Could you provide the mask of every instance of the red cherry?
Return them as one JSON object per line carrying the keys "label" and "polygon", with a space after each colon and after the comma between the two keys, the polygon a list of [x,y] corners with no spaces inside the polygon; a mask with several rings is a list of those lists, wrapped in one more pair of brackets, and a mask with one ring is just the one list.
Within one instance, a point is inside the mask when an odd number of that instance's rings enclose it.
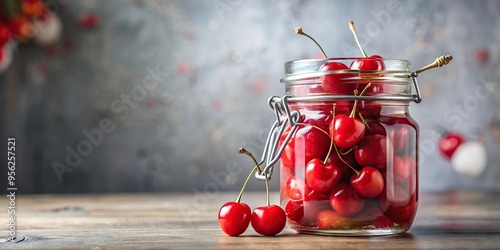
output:
{"label": "red cherry", "polygon": [[375,219],[374,219],[372,223],[375,228],[385,228],[392,227],[394,224],[392,220],[386,216],[382,214]]}
{"label": "red cherry", "polygon": [[[295,167],[295,161],[294,163],[295,158],[294,154],[296,153],[294,151],[293,136],[285,147],[280,157],[281,164],[288,168],[293,170]],[[287,125],[279,141],[279,147],[281,147],[291,130],[291,126]]]}
{"label": "red cherry", "polygon": [[458,133],[457,133],[452,132],[445,135],[440,139],[439,144],[439,149],[443,156],[444,156],[448,159],[451,159],[451,157],[456,150],[461,144],[465,142],[465,139]]}
{"label": "red cherry", "polygon": [[44,11],[44,5],[42,1],[38,0],[23,0],[20,5],[20,9],[23,14],[27,17],[31,17],[29,18],[35,17],[43,13]]}
{"label": "red cherry", "polygon": [[330,194],[330,204],[335,211],[341,215],[346,216],[351,216],[356,214],[361,211],[364,205],[365,201],[357,196],[353,188],[347,184],[343,183],[339,183],[338,185],[333,188]]}
{"label": "red cherry", "polygon": [[355,70],[365,71],[374,70],[383,70],[385,69],[385,65],[381,56],[377,55],[373,55],[369,57],[356,60],[350,65],[350,69]]}
{"label": "red cherry", "polygon": [[407,180],[403,183],[407,185],[410,194],[414,194],[417,188],[417,167],[416,158],[411,156],[404,156],[400,158],[405,162],[406,168],[409,172]]}
{"label": "red cherry", "polygon": [[[358,102],[357,108],[358,112],[357,116],[359,116],[360,112],[364,118],[373,118],[377,119],[380,115],[382,110],[382,106],[378,103],[374,103],[373,101],[368,101],[362,100]],[[375,88],[379,89],[379,85],[375,84],[372,81],[372,85],[371,90],[372,91],[368,90],[367,91],[368,94],[373,93]],[[360,86],[364,87],[363,88],[367,85],[365,84]],[[380,90],[375,91],[375,92],[380,91],[381,93],[381,90]],[[359,92],[359,88],[358,86],[358,90]]]}
{"label": "red cherry", "polygon": [[410,192],[409,186],[405,183],[401,184],[397,183],[391,183],[388,181],[387,187],[380,196],[379,203],[380,208],[387,208],[387,206],[400,206],[405,205],[409,203],[412,196]]}
{"label": "red cherry", "polygon": [[340,181],[341,177],[341,172],[339,168],[335,166],[331,165],[325,165],[320,159],[316,158],[308,163],[306,167],[305,174],[305,180],[308,186],[312,189],[316,191],[327,191],[331,189]]}
{"label": "red cherry", "polygon": [[350,182],[352,187],[355,191],[358,196],[362,198],[372,198],[376,197],[381,194],[384,186],[384,179],[382,175],[376,168],[370,167],[365,167],[361,170],[359,175],[356,174],[351,176]]}
{"label": "red cherry", "polygon": [[[324,158],[328,152],[331,140],[327,134],[317,128],[318,127],[324,130],[324,129],[330,122],[332,118],[332,114],[320,114],[320,117],[314,119],[305,117],[303,123],[310,124],[316,126],[316,127],[306,125],[302,124],[298,125],[299,126],[295,133],[285,147],[280,159],[284,165],[293,168],[297,167],[302,168],[311,160],[315,158]],[[285,131],[280,139],[280,144],[282,144],[290,130]]]}
{"label": "red cherry", "polygon": [[295,222],[300,222],[304,216],[304,205],[302,201],[297,201],[289,200],[285,206],[285,212],[288,219]]}
{"label": "red cherry", "polygon": [[359,142],[355,151],[355,158],[358,163],[362,166],[373,166],[377,168],[385,168],[386,164],[388,152],[391,156],[393,151],[391,141],[387,141],[386,137],[382,135],[375,134],[375,135],[366,136]]}
{"label": "red cherry", "polygon": [[274,205],[269,206],[261,207],[256,208],[252,213],[251,218],[251,224],[254,230],[258,233],[262,235],[268,236],[272,236],[277,234],[281,232],[284,228],[286,224],[286,215],[284,210],[280,206]]}
{"label": "red cherry", "polygon": [[318,224],[318,228],[323,229],[347,229],[352,227],[351,219],[347,218],[332,210],[325,210],[318,213],[317,218]]}
{"label": "red cherry", "polygon": [[[373,55],[369,57],[356,60],[350,65],[350,69],[353,70],[368,71],[372,71],[385,70],[385,65],[381,56]],[[372,86],[370,88],[366,93],[370,95],[376,94],[384,92],[383,87],[383,82],[374,82],[369,78],[367,79],[361,79],[361,80],[357,87],[358,89],[362,89],[370,82],[372,82]],[[364,73],[364,77],[369,76],[369,74]],[[373,76],[378,76],[377,74]]]}
{"label": "red cherry", "polygon": [[397,182],[403,182],[407,180],[410,176],[412,172],[412,167],[411,162],[407,162],[405,158],[403,161],[403,159],[397,156],[395,156],[393,160],[393,167],[394,177]]}
{"label": "red cherry", "polygon": [[285,192],[290,199],[295,200],[303,200],[304,198],[304,193],[306,192],[305,188],[306,186],[304,182],[302,180],[292,176],[286,181],[285,188]]}
{"label": "red cherry", "polygon": [[326,196],[326,199],[314,200],[304,201],[304,218],[301,223],[301,224],[305,226],[316,227],[318,223],[317,218],[318,213],[324,210],[331,210],[331,206],[329,202],[328,196]]}
{"label": "red cherry", "polygon": [[375,134],[384,135],[384,137],[387,133],[385,128],[380,122],[375,119],[366,119],[368,126],[365,132],[365,136]]}
{"label": "red cherry", "polygon": [[344,182],[349,183],[351,175],[355,174],[354,173],[354,172],[349,166],[356,168],[358,166],[356,161],[355,160],[354,155],[354,151],[352,151],[344,155],[342,155],[342,161],[336,153],[332,153],[328,159],[326,163],[327,165],[331,165],[335,166],[339,168],[341,172],[341,181]]}
{"label": "red cherry", "polygon": [[[345,95],[352,94],[354,90],[354,84],[350,83],[347,79],[356,75],[349,73],[331,73],[320,77],[320,81],[321,81],[324,92],[331,94],[343,94]],[[319,70],[319,72],[323,72],[341,70],[349,70],[349,67],[342,63],[338,62],[326,62]]]}
{"label": "red cherry", "polygon": [[474,56],[477,61],[483,64],[485,64],[489,62],[490,58],[490,53],[488,49],[486,48],[479,48],[474,51]]}
{"label": "red cherry", "polygon": [[0,48],[1,48],[9,41],[11,36],[9,27],[8,26],[3,24],[4,23],[0,23]]}
{"label": "red cherry", "polygon": [[12,34],[20,38],[24,39],[29,38],[32,34],[33,30],[31,24],[27,18],[22,16],[17,16],[12,19],[9,24],[10,29],[11,33]]}
{"label": "red cherry", "polygon": [[389,218],[383,214],[375,203],[371,202],[365,202],[365,206],[361,212],[351,219],[353,224],[358,227],[373,228],[385,228],[393,226],[393,222]]}
{"label": "red cherry", "polygon": [[96,28],[99,24],[99,20],[98,16],[94,13],[88,13],[84,14],[79,17],[77,22],[80,27],[88,29],[92,29]]}
{"label": "red cherry", "polygon": [[363,136],[365,132],[365,126],[362,121],[345,115],[337,115],[334,119],[330,126],[329,130],[334,142],[339,148],[346,149],[352,148],[354,146],[360,141]]}
{"label": "red cherry", "polygon": [[399,125],[393,129],[390,133],[390,137],[391,141],[393,144],[395,153],[399,153],[402,150],[409,140],[409,131],[407,126],[405,125]]}
{"label": "red cherry", "polygon": [[401,224],[411,224],[416,214],[417,209],[417,205],[415,199],[412,198],[409,203],[405,205],[399,206],[392,205],[388,207],[387,211],[385,211],[385,215],[387,216],[391,219],[396,223]]}
{"label": "red cherry", "polygon": [[250,222],[251,218],[251,212],[250,208],[247,204],[243,203],[235,202],[226,202],[220,209],[218,215],[218,219],[220,227],[224,233],[230,236],[237,236],[243,233],[247,228]]}

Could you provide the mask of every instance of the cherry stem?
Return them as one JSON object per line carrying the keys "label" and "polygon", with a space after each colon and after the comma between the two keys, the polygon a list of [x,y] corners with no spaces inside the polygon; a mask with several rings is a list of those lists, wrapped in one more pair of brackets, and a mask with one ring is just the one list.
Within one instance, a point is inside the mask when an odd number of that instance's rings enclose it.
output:
{"label": "cherry stem", "polygon": [[316,40],[309,35],[304,32],[303,31],[301,27],[297,27],[296,29],[295,27],[295,33],[301,35],[305,36],[312,40],[319,48],[321,51],[321,52],[325,59],[327,59],[328,58],[324,50],[323,49]]}
{"label": "cherry stem", "polygon": [[[250,174],[245,182],[244,187],[246,187],[248,181],[252,173],[256,170],[260,173],[262,173],[262,171],[259,166],[260,165],[255,158],[252,153],[243,148],[240,148],[239,151],[240,154],[244,154],[248,156],[253,160],[256,165]],[[267,175],[266,176],[265,180],[266,190],[267,202],[267,206],[270,206],[269,187]],[[238,201],[239,203],[239,199],[241,199],[241,194],[242,196],[243,188],[238,197],[237,203]]]}
{"label": "cherry stem", "polygon": [[268,179],[266,175],[265,182],[266,191],[267,201],[267,206],[270,206],[270,201],[269,188]]}
{"label": "cherry stem", "polygon": [[255,166],[252,170],[247,177],[246,181],[245,181],[236,200],[237,203],[240,203],[241,199],[241,198],[246,187],[251,177],[255,172],[256,170],[257,172],[258,166]]}
{"label": "cherry stem", "polygon": [[244,148],[239,148],[239,152],[238,153],[240,154],[244,154],[248,156],[252,159],[256,166],[259,173],[262,173],[262,169],[260,167],[261,164],[258,163],[256,159],[253,155],[253,154],[248,151]]}
{"label": "cherry stem", "polygon": [[346,155],[353,151],[356,147],[357,146],[355,146],[351,148],[345,152],[340,151],[341,156],[342,155]]}
{"label": "cherry stem", "polygon": [[[333,143],[334,145],[333,136],[332,138],[328,132],[328,136],[330,137],[330,147],[328,152],[323,162],[323,164],[327,165],[326,164],[326,163],[329,158],[332,151]],[[333,119],[335,119],[336,109],[336,103],[333,103],[332,111],[332,115]]]}
{"label": "cherry stem", "polygon": [[366,120],[362,115],[360,111],[358,114],[361,120],[364,124],[368,130],[372,131],[372,130],[368,124]]}
{"label": "cherry stem", "polygon": [[256,160],[254,156],[244,148],[240,148],[238,153],[240,154],[244,154],[248,156],[253,160],[256,165],[255,166],[249,174],[242,187],[236,201],[237,202],[239,203],[241,200],[242,195],[252,175],[257,171],[260,173],[262,172],[259,165],[260,165]]}
{"label": "cherry stem", "polygon": [[341,161],[345,164],[358,175],[360,174],[360,172],[354,168],[349,164],[342,158],[340,153],[337,147],[336,146],[335,144],[334,146],[335,150],[337,154],[337,155]]}
{"label": "cherry stem", "polygon": [[[356,111],[357,105],[359,101],[357,98],[354,102],[354,105],[352,110],[349,116],[350,118],[354,118],[355,117],[355,113]],[[369,82],[364,88],[360,94],[359,95],[359,96],[363,96],[367,90],[371,85],[371,82]],[[357,95],[358,92],[356,88],[354,91],[354,96],[358,96]]]}
{"label": "cherry stem", "polygon": [[[335,150],[337,155],[343,163],[347,165],[350,168],[357,174],[359,175],[359,171],[358,171],[345,161],[342,157],[338,149],[334,143],[331,143],[331,146],[333,146]],[[298,125],[310,126],[319,130],[324,133],[333,141],[333,140],[329,134],[329,133],[322,129],[314,125],[305,123],[295,123]],[[325,164],[328,157],[323,163]]]}
{"label": "cherry stem", "polygon": [[362,53],[363,57],[367,58],[368,57],[366,53],[363,49],[358,38],[355,28],[354,23],[355,22],[351,21],[349,23],[349,27],[355,38],[357,44]]}

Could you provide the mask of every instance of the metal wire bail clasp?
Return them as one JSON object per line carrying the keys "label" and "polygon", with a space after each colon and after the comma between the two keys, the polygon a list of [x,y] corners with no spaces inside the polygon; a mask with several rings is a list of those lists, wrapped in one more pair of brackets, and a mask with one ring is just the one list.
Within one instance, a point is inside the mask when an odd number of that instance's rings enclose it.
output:
{"label": "metal wire bail clasp", "polygon": [[[300,121],[300,113],[297,111],[290,111],[288,104],[288,100],[291,96],[285,96],[281,97],[277,96],[271,96],[268,101],[271,108],[273,109],[276,116],[276,120],[273,124],[268,134],[261,159],[259,165],[264,165],[262,172],[256,172],[255,177],[259,180],[270,180],[273,172],[274,166],[279,159],[284,149],[296,131],[298,124]],[[279,144],[281,136],[282,137],[287,126],[289,126],[290,130],[280,146]]]}
{"label": "metal wire bail clasp", "polygon": [[419,86],[417,80],[418,75],[423,72],[428,70],[431,69],[444,66],[451,62],[453,58],[453,56],[449,55],[444,55],[437,58],[436,58],[434,62],[419,69],[409,75],[411,78],[413,82],[415,87],[416,95],[413,95],[414,101],[416,103],[420,103],[422,99],[422,98]]}

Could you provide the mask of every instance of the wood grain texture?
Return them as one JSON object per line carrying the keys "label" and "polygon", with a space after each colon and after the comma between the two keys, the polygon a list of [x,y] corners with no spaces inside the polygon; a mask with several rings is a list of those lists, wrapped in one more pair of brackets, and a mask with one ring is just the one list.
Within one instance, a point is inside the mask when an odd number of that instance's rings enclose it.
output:
{"label": "wood grain texture", "polygon": [[[17,244],[0,241],[0,249],[250,249],[423,249],[485,249],[500,248],[500,192],[476,192],[466,191],[431,194],[422,194],[418,214],[413,227],[408,233],[394,236],[358,237],[339,237],[302,235],[287,229],[277,237],[260,237],[250,228],[242,237],[227,237],[219,230],[216,217],[218,209],[224,202],[232,200],[236,197],[236,193],[220,193],[208,195],[176,194],[121,194],[99,195],[40,195],[18,196],[18,234],[26,238]],[[253,207],[263,204],[265,199],[264,193],[249,193],[244,195],[243,200]],[[0,218],[0,225],[7,225],[6,213]],[[7,207],[6,200],[2,198],[0,207]],[[2,226],[2,236],[7,235],[6,226]],[[272,197],[277,201],[277,194]]]}

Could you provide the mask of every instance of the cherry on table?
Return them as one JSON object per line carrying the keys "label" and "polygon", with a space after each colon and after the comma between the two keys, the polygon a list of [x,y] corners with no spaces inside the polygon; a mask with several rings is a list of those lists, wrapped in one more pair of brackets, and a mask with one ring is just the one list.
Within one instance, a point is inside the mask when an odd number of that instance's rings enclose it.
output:
{"label": "cherry on table", "polygon": [[226,202],[220,209],[218,213],[218,220],[220,227],[224,233],[230,236],[237,236],[243,233],[248,228],[251,218],[251,212],[250,208],[246,203],[236,202]]}
{"label": "cherry on table", "polygon": [[384,179],[380,171],[375,168],[371,167],[364,167],[359,174],[355,174],[351,176],[350,183],[352,187],[358,196],[362,198],[374,198],[381,194],[383,190],[384,186]]}
{"label": "cherry on table", "polygon": [[462,135],[456,132],[450,132],[441,137],[438,143],[439,149],[442,155],[446,157],[448,159],[450,159],[458,147],[466,141]]}
{"label": "cherry on table", "polygon": [[276,205],[271,205],[267,206],[258,207],[252,212],[251,217],[251,224],[254,230],[258,233],[262,235],[268,236],[272,236],[277,234],[281,232],[284,228],[286,224],[286,215],[284,210],[280,206]]}
{"label": "cherry on table", "polygon": [[330,199],[330,204],[335,211],[341,215],[346,216],[351,216],[356,214],[361,211],[364,205],[365,200],[359,197],[351,186],[345,183],[340,183],[333,188],[330,194],[329,201]]}

